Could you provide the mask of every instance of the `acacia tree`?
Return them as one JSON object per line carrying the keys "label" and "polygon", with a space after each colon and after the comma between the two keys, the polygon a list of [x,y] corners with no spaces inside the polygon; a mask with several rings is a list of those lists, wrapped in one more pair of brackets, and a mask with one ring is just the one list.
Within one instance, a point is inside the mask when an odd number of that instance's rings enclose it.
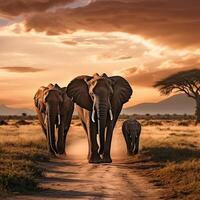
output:
{"label": "acacia tree", "polygon": [[191,70],[190,70],[179,72],[168,77],[155,83],[154,87],[155,87],[159,88],[160,92],[165,95],[169,95],[170,94],[174,91],[175,92],[179,92],[187,94],[187,96],[194,99],[196,103],[196,124],[199,123],[200,123],[200,69],[193,69]]}

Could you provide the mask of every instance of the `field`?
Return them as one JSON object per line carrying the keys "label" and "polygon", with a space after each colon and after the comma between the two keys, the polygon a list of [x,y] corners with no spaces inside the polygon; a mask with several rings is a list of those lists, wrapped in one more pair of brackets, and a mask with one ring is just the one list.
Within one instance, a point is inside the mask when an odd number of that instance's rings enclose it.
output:
{"label": "field", "polygon": [[[161,189],[161,197],[165,199],[199,199],[200,185],[200,143],[199,136],[200,126],[194,126],[194,122],[190,120],[181,121],[179,120],[140,120],[143,125],[141,139],[140,154],[134,157],[127,157],[125,145],[122,137],[121,130],[121,124],[123,120],[119,120],[115,130],[113,141],[112,150],[113,163],[109,169],[110,171],[117,167],[117,170],[124,169],[127,167],[129,175],[129,182],[134,181],[130,179],[134,173],[142,177],[151,185],[156,188]],[[16,120],[10,120],[8,124],[0,126],[0,190],[2,199],[8,196],[12,198],[12,194],[29,194],[33,195],[37,191],[41,191],[44,189],[40,182],[45,179],[47,170],[44,164],[52,162],[46,150],[46,144],[37,120],[29,120],[30,124],[24,125],[21,123],[16,123]],[[82,128],[78,120],[73,120],[68,139],[67,157],[71,162],[77,161],[86,167],[90,166],[86,163],[87,145],[86,138]],[[105,168],[110,166],[99,165],[98,170],[100,171]],[[124,185],[123,190],[127,190]],[[58,159],[62,161],[63,157]]]}

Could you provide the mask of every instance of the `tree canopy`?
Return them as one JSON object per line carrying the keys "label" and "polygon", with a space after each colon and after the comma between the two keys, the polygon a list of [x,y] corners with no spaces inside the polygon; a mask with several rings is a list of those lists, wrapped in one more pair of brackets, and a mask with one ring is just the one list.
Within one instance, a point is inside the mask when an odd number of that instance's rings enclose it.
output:
{"label": "tree canopy", "polygon": [[183,92],[187,94],[188,96],[196,99],[200,94],[200,69],[191,69],[193,70],[182,71],[172,75],[162,80],[156,82],[154,86],[154,87],[158,87],[162,94],[167,95],[168,95],[174,91],[177,92]]}

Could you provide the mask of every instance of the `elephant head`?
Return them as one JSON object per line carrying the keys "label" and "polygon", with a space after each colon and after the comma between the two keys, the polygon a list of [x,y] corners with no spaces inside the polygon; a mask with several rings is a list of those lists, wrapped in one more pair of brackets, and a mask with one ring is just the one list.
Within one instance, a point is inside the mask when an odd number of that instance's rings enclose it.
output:
{"label": "elephant head", "polygon": [[122,107],[123,103],[127,102],[130,97],[132,93],[132,89],[126,80],[119,76],[109,77],[105,74],[100,75],[95,73],[93,76],[80,76],[71,81],[67,88],[67,95],[73,99],[73,101],[81,107],[88,110],[91,114],[90,117],[92,122],[97,124],[97,130],[100,136],[100,154],[103,154],[104,150],[105,134],[105,129],[108,123],[112,121],[117,117],[116,110],[120,107]]}

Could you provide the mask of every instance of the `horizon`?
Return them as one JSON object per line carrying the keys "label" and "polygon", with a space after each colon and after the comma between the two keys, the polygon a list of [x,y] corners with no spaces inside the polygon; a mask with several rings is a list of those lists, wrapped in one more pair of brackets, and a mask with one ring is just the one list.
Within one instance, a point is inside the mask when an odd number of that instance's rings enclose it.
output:
{"label": "horizon", "polygon": [[[194,115],[195,106],[195,102],[192,98],[188,98],[186,94],[180,93],[181,94],[172,95],[168,97],[161,101],[155,102],[146,102],[135,105],[128,107],[122,109],[121,114],[122,115],[129,115],[127,116],[135,115],[142,116],[148,114],[153,116],[156,115],[175,115],[173,114],[180,115]],[[36,115],[35,109],[22,107],[20,108],[11,107],[4,104],[0,104],[0,109],[2,117],[3,116],[13,116],[17,115],[18,116],[22,115],[22,113],[26,113],[29,117],[30,116]],[[73,115],[77,117],[77,111],[75,108]]]}
{"label": "horizon", "polygon": [[[40,86],[45,86],[51,83],[57,83],[64,88],[74,77],[84,74],[92,75],[97,72],[101,74],[105,72],[108,76],[117,75],[122,76],[128,80],[132,87],[134,92],[130,100],[124,107],[128,107],[146,102],[159,102],[167,97],[160,95],[158,90],[152,87],[155,82],[172,74],[180,71],[195,68],[200,68],[200,64],[199,23],[200,14],[196,8],[200,6],[200,2],[194,0],[190,3],[177,1],[164,1],[156,0],[152,1],[142,0],[128,0],[124,1],[118,0],[105,1],[99,0],[61,0],[52,2],[48,1],[42,2],[38,0],[24,3],[20,6],[16,5],[17,0],[10,2],[0,4],[0,40],[1,44],[0,51],[0,87],[1,93],[0,104],[4,104],[10,107],[22,108],[33,108],[33,97],[35,93]],[[191,33],[190,27],[196,26],[195,33]]]}
{"label": "horizon", "polygon": [[[171,99],[169,98],[174,97],[180,95],[186,95],[183,93],[178,93],[180,94],[175,94],[167,96],[164,97],[164,99],[152,102],[143,102],[136,104],[131,105],[127,107],[123,107],[123,109],[127,109],[132,107],[137,106],[141,104],[156,103],[154,104],[159,103],[166,100]],[[4,106],[8,108],[19,109],[27,109],[34,110],[34,106],[30,107],[15,107],[7,105],[3,103],[0,103],[0,107]]]}

